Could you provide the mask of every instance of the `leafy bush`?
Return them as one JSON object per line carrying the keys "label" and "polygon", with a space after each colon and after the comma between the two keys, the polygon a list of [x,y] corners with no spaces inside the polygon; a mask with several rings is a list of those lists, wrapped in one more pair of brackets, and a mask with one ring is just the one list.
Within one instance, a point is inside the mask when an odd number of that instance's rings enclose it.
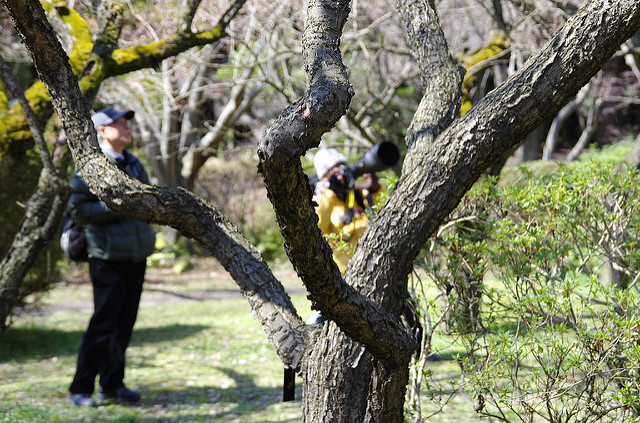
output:
{"label": "leafy bush", "polygon": [[[454,388],[474,395],[476,412],[500,421],[551,422],[640,421],[640,318],[637,295],[640,272],[639,216],[640,174],[635,171],[616,171],[613,164],[592,162],[559,166],[558,172],[539,176],[523,167],[518,170],[522,176],[506,185],[490,179],[478,184],[465,198],[452,218],[430,242],[419,264],[423,276],[419,279],[425,306],[425,327],[428,333],[423,350],[427,352],[419,367],[424,370],[428,355],[441,354],[445,348],[455,350],[464,381]],[[422,372],[431,380],[428,390],[435,400],[452,388],[436,382],[428,372]],[[440,345],[434,344],[434,335],[440,337]]]}

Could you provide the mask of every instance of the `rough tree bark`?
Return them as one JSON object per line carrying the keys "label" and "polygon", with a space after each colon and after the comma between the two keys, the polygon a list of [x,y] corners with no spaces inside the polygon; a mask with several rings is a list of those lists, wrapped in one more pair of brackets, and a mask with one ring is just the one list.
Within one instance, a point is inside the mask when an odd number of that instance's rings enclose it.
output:
{"label": "rough tree bark", "polygon": [[[287,251],[313,302],[330,322],[317,332],[305,327],[282,287],[255,250],[219,212],[185,190],[150,187],[125,178],[100,155],[86,105],[57,40],[52,36],[39,4],[33,0],[4,0],[52,97],[54,106],[64,125],[77,167],[94,192],[115,210],[153,222],[170,225],[202,243],[222,263],[238,283],[284,364],[299,371],[305,379],[305,421],[350,421],[401,422],[404,388],[410,355],[415,345],[397,319],[409,269],[423,244],[487,167],[544,119],[550,117],[566,104],[627,38],[640,29],[640,3],[635,0],[593,0],[560,30],[541,52],[523,68],[461,118],[453,122],[436,137],[431,130],[422,131],[420,115],[413,121],[412,156],[389,202],[367,228],[343,281],[317,226],[310,193],[299,159],[346,111],[352,92],[340,56],[339,39],[348,11],[348,1],[310,0],[304,40],[306,69],[309,76],[309,89],[302,99],[284,111],[263,138],[259,148],[260,166],[285,240]],[[414,2],[404,6],[432,10],[433,4]],[[450,103],[445,110],[454,111],[456,106]]]}
{"label": "rough tree bark", "polygon": [[[309,79],[309,89],[303,98],[285,111],[263,137],[258,150],[260,161],[259,169],[265,179],[269,196],[275,208],[285,241],[285,248],[294,266],[310,293],[313,305],[321,310],[325,318],[336,322],[325,325],[319,338],[310,347],[309,358],[304,369],[305,390],[304,405],[307,421],[364,421],[366,417],[368,392],[383,392],[369,386],[372,365],[371,356],[365,353],[362,346],[353,342],[351,338],[358,339],[372,355],[381,357],[392,371],[398,370],[403,376],[405,387],[410,355],[415,347],[395,317],[383,312],[343,281],[337,266],[331,259],[331,249],[321,236],[311,197],[307,176],[303,173],[300,158],[309,148],[317,146],[323,133],[329,130],[346,111],[353,94],[341,58],[339,47],[341,31],[348,13],[348,1],[337,2],[317,0],[309,2],[307,25],[303,39],[305,65]],[[402,416],[404,385],[384,412],[398,413]]]}

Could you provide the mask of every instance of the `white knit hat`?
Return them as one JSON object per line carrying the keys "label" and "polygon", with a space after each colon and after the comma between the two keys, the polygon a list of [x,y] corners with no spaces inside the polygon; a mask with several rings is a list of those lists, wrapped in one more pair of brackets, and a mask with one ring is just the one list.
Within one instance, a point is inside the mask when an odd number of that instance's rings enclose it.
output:
{"label": "white knit hat", "polygon": [[326,173],[334,167],[340,164],[347,164],[347,158],[336,150],[335,149],[321,148],[316,153],[313,161],[316,172],[317,175],[320,179],[324,177]]}

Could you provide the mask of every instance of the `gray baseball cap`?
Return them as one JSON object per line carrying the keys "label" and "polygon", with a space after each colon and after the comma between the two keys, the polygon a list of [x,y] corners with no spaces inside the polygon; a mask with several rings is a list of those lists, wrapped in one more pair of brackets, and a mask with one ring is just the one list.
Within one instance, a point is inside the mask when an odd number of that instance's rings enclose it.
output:
{"label": "gray baseball cap", "polygon": [[124,116],[128,120],[133,119],[135,112],[130,110],[121,111],[117,111],[110,107],[101,110],[92,115],[92,120],[96,129],[101,126],[107,126],[111,124]]}

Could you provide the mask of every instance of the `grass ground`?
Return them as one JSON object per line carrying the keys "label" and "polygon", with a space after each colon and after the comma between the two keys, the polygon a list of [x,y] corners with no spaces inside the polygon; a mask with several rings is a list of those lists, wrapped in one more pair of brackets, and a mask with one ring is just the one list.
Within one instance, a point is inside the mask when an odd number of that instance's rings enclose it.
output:
{"label": "grass ground", "polygon": [[[94,409],[78,409],[67,405],[67,388],[73,375],[78,344],[91,314],[91,287],[81,273],[60,284],[43,299],[41,309],[16,316],[12,325],[0,340],[0,422],[301,422],[301,382],[297,383],[296,402],[281,402],[283,368],[257,322],[250,316],[249,306],[225,273],[218,268],[205,266],[178,276],[165,269],[150,269],[140,311],[128,357],[126,384],[142,393],[143,399],[133,407],[107,402]],[[437,423],[482,421],[473,417],[472,405],[457,396],[440,412],[428,421]],[[286,269],[279,276],[290,292],[295,305],[304,317],[309,313],[308,303],[297,279]],[[432,371],[455,379],[455,364],[444,360],[433,364]],[[438,409],[428,405],[422,411],[429,413]]]}

